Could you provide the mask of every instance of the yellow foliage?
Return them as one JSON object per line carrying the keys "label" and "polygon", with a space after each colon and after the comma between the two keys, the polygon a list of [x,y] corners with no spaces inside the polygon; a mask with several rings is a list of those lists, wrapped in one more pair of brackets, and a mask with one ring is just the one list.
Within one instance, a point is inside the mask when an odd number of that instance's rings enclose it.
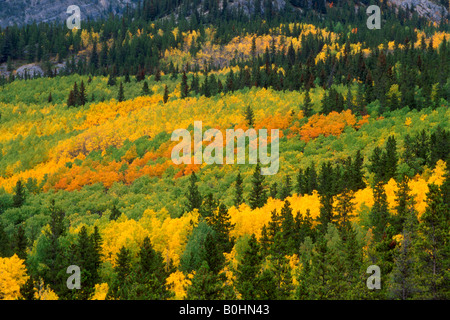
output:
{"label": "yellow foliage", "polygon": [[107,293],[109,289],[108,283],[103,283],[99,284],[96,284],[94,290],[95,288],[94,294],[91,299],[92,300],[105,300],[106,298]]}
{"label": "yellow foliage", "polygon": [[173,272],[175,273],[170,274],[168,278],[167,279],[167,283],[168,285],[172,285],[172,290],[175,294],[175,296],[171,299],[176,300],[182,300],[185,298],[186,294],[186,287],[190,285],[192,276],[186,276],[183,272],[179,271]]}
{"label": "yellow foliage", "polygon": [[12,257],[8,258],[0,258],[0,300],[15,300],[21,297],[20,288],[29,278],[26,274],[26,268],[24,264],[24,260],[20,259],[15,253]]}

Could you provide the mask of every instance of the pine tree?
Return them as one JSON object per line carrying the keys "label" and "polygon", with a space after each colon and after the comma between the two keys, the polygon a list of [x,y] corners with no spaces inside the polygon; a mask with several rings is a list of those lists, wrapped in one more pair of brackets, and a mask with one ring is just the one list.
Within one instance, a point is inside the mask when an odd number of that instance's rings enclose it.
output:
{"label": "pine tree", "polygon": [[249,203],[251,208],[254,209],[262,207],[267,202],[267,198],[264,181],[265,181],[265,177],[261,174],[260,163],[258,162],[255,168],[252,179],[252,190],[249,197],[248,202]]}
{"label": "pine tree", "polygon": [[390,136],[386,144],[386,151],[385,151],[383,160],[382,160],[384,164],[385,180],[386,182],[390,179],[395,177],[397,172],[397,167],[398,157],[396,147],[396,141],[394,137],[395,136]]}
{"label": "pine tree", "polygon": [[12,200],[13,200],[13,207],[16,208],[20,208],[24,203],[26,199],[26,195],[25,188],[24,188],[22,180],[18,180],[16,184],[15,190],[14,188],[15,193]]}
{"label": "pine tree", "polygon": [[281,244],[277,247],[282,251],[283,251],[287,254],[292,254],[296,253],[298,249],[297,245],[297,241],[299,229],[296,228],[294,218],[292,213],[292,209],[288,200],[285,200],[282,208],[280,214],[281,226],[280,224],[281,230],[281,234],[282,246]]}
{"label": "pine tree", "polygon": [[50,92],[48,97],[47,102],[51,103],[52,101],[53,103],[53,100],[51,92]]}
{"label": "pine tree", "polygon": [[116,265],[114,268],[115,273],[115,277],[108,293],[107,297],[112,297],[118,299],[127,299],[128,297],[130,279],[129,277],[131,273],[132,269],[131,262],[131,255],[130,251],[124,246],[122,246],[119,251],[116,258]]}
{"label": "pine tree", "polygon": [[207,262],[203,261],[202,265],[196,272],[191,282],[191,285],[187,287],[187,291],[186,300],[218,300],[222,298],[224,293],[223,282],[224,284],[224,278],[222,274],[218,275],[211,271],[210,270]]}
{"label": "pine tree", "polygon": [[67,105],[68,107],[72,107],[75,106],[75,98],[73,90],[71,90],[69,94],[68,100],[67,101]]}
{"label": "pine tree", "polygon": [[425,299],[449,299],[450,295],[448,268],[450,264],[450,233],[448,221],[450,220],[448,208],[445,205],[440,188],[435,183],[428,186],[429,190],[426,201],[427,207],[421,217],[421,223],[419,227],[419,239],[417,240],[418,264],[420,271],[419,282],[421,285],[419,297]]}
{"label": "pine tree", "polygon": [[244,252],[241,261],[238,266],[236,272],[236,281],[235,285],[243,300],[257,300],[260,294],[257,281],[259,274],[261,268],[262,258],[259,252],[260,248],[257,239],[253,233],[248,241],[248,246]]}
{"label": "pine tree", "polygon": [[353,201],[355,198],[353,191],[346,188],[341,194],[337,196],[337,203],[335,208],[336,214],[333,219],[337,223],[338,228],[341,232],[351,228],[350,221],[354,216],[353,212],[355,207]]}
{"label": "pine tree", "polygon": [[120,82],[118,94],[117,101],[119,102],[123,102],[125,100],[124,91],[123,85],[122,82]]}
{"label": "pine tree", "polygon": [[312,102],[310,96],[309,90],[307,90],[305,94],[304,103],[303,101],[302,109],[304,117],[310,117],[312,114]]}
{"label": "pine tree", "polygon": [[117,208],[115,204],[114,204],[111,210],[111,213],[109,219],[110,221],[115,220],[116,220],[120,217],[121,213],[119,209]]}
{"label": "pine tree", "polygon": [[139,257],[139,262],[137,270],[132,276],[133,277],[133,285],[129,294],[129,298],[135,300],[139,299],[152,300],[162,300],[170,298],[173,296],[169,286],[167,286],[166,281],[170,273],[169,269],[163,259],[161,253],[155,251],[150,240],[147,236],[144,240],[138,255]]}
{"label": "pine tree", "polygon": [[5,231],[3,223],[0,220],[0,257],[9,257],[10,255],[10,240],[6,232]]}
{"label": "pine tree", "polygon": [[29,276],[29,277],[25,283],[20,287],[20,292],[21,298],[18,299],[20,300],[36,300],[35,295],[36,291],[33,277],[31,276]]}
{"label": "pine tree", "polygon": [[204,243],[204,248],[202,260],[207,262],[209,270],[215,274],[218,275],[222,269],[225,263],[225,258],[223,254],[222,248],[222,244],[218,240],[217,235],[209,232],[206,236]]}
{"label": "pine tree", "polygon": [[190,176],[189,181],[189,186],[187,190],[186,195],[188,201],[186,207],[186,212],[190,212],[194,210],[195,209],[200,209],[202,204],[202,197],[198,189],[197,182],[198,180],[196,175],[194,171]]}
{"label": "pine tree", "polygon": [[387,198],[383,183],[381,180],[380,182],[376,183],[373,190],[374,198],[374,204],[371,210],[369,215],[371,223],[374,227],[374,231],[375,241],[378,242],[382,240],[386,235],[386,230],[387,224],[390,218],[388,207]]}
{"label": "pine tree", "polygon": [[183,72],[181,86],[181,98],[183,99],[187,97],[188,97],[189,91],[189,85],[188,87],[186,72]]}
{"label": "pine tree", "polygon": [[245,119],[247,123],[247,124],[251,129],[254,125],[254,114],[252,108],[249,106],[248,105],[245,111]]}
{"label": "pine tree", "polygon": [[286,175],[284,181],[284,183],[281,189],[280,195],[280,199],[283,200],[287,199],[286,198],[291,196],[292,190],[291,180],[289,175]]}
{"label": "pine tree", "polygon": [[150,95],[150,90],[148,86],[148,82],[146,81],[144,81],[143,84],[141,95],[146,96]]}
{"label": "pine tree", "polygon": [[78,102],[75,104],[80,105],[85,105],[87,101],[87,95],[85,86],[83,80],[82,80],[80,85],[80,89],[78,97]]}
{"label": "pine tree", "polygon": [[116,85],[116,81],[115,76],[113,76],[110,72],[109,77],[107,83],[108,86],[114,86]]}
{"label": "pine tree", "polygon": [[269,196],[274,199],[277,199],[278,191],[278,186],[277,182],[275,182],[271,184],[269,190]]}
{"label": "pine tree", "polygon": [[405,300],[413,298],[419,291],[417,280],[418,271],[417,267],[418,261],[415,252],[414,243],[416,243],[418,226],[417,213],[414,207],[414,198],[411,198],[406,201],[405,207],[409,207],[405,213],[403,228],[401,232],[403,238],[399,246],[396,247],[394,255],[394,265],[390,277],[389,294],[390,298]]}
{"label": "pine tree", "polygon": [[234,203],[235,207],[238,207],[244,202],[243,197],[243,181],[240,172],[239,172],[236,178],[235,185],[234,199]]}
{"label": "pine tree", "polygon": [[167,85],[165,85],[164,90],[163,101],[165,105],[167,103],[169,98],[169,94]]}
{"label": "pine tree", "polygon": [[232,249],[234,244],[234,238],[231,238],[230,235],[231,231],[234,229],[235,225],[231,223],[231,218],[225,205],[223,203],[219,205],[219,208],[212,218],[212,226],[216,234],[216,238],[218,243],[220,243],[223,252],[229,253]]}
{"label": "pine tree", "polygon": [[27,245],[27,239],[25,234],[25,230],[23,224],[20,224],[15,235],[15,244],[14,251],[20,259],[26,260],[27,256],[27,251],[26,253]]}

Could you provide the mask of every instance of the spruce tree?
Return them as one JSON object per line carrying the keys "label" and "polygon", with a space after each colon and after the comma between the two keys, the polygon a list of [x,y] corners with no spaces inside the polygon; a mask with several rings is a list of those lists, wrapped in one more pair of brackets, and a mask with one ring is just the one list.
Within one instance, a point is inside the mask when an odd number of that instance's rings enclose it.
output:
{"label": "spruce tree", "polygon": [[259,298],[258,278],[261,268],[262,258],[259,252],[260,248],[257,239],[253,233],[248,241],[248,246],[244,252],[241,261],[238,266],[236,272],[236,281],[235,285],[243,300],[255,300]]}
{"label": "spruce tree", "polygon": [[120,211],[115,204],[114,204],[111,210],[111,213],[109,218],[110,222],[112,220],[116,220],[120,217],[121,213]]}
{"label": "spruce tree", "polygon": [[125,100],[124,91],[123,85],[122,82],[120,82],[118,94],[117,101],[119,102],[123,102]]}
{"label": "spruce tree", "polygon": [[190,176],[189,181],[189,185],[187,190],[186,195],[188,201],[186,205],[186,211],[189,212],[193,211],[195,209],[200,209],[202,204],[202,197],[198,189],[197,182],[198,180],[196,175],[194,171]]}
{"label": "spruce tree", "polygon": [[207,262],[203,261],[202,265],[196,272],[192,280],[191,281],[191,285],[188,286],[186,292],[187,290],[186,300],[218,300],[222,298],[224,294],[224,277],[221,273],[220,275],[216,274],[210,270]]}
{"label": "spruce tree", "polygon": [[450,299],[450,293],[448,267],[450,264],[450,248],[449,211],[444,202],[440,188],[434,184],[430,183],[426,201],[427,207],[421,217],[421,222],[419,228],[419,237],[417,241],[418,264],[421,271],[419,276],[420,290],[419,297],[423,299]]}
{"label": "spruce tree", "polygon": [[236,178],[235,185],[234,199],[234,203],[235,207],[239,207],[244,201],[243,196],[243,181],[240,172],[239,172]]}
{"label": "spruce tree", "polygon": [[87,101],[87,96],[86,89],[84,83],[84,81],[82,80],[80,85],[80,89],[78,97],[78,102],[75,104],[80,105],[85,105]]}
{"label": "spruce tree", "polygon": [[150,90],[148,86],[148,82],[146,81],[144,81],[143,84],[141,95],[145,96],[150,95]]}
{"label": "spruce tree", "polygon": [[245,119],[247,123],[247,124],[251,129],[254,125],[254,114],[252,108],[249,106],[248,105],[245,111]]}
{"label": "spruce tree", "polygon": [[253,210],[254,209],[262,207],[267,202],[267,198],[266,189],[264,182],[265,182],[265,177],[261,174],[260,163],[258,162],[255,168],[252,179],[252,189],[249,197],[248,202]]}
{"label": "spruce tree", "polygon": [[163,101],[165,105],[167,103],[169,98],[169,94],[167,85],[166,84],[164,88]]}
{"label": "spruce tree", "polygon": [[386,194],[382,180],[375,185],[373,190],[374,204],[370,212],[369,216],[371,223],[374,228],[373,232],[375,237],[375,241],[378,242],[382,240],[382,238],[386,237],[386,228],[390,218]]}
{"label": "spruce tree", "polygon": [[20,287],[20,292],[21,298],[18,299],[20,300],[36,300],[35,295],[36,291],[35,284],[34,280],[32,276],[29,276],[28,280]]}
{"label": "spruce tree", "polygon": [[27,256],[27,251],[26,253],[27,245],[27,239],[25,234],[25,230],[23,224],[20,224],[16,232],[14,242],[14,251],[20,259],[26,260]]}
{"label": "spruce tree", "polygon": [[310,96],[309,90],[307,90],[305,94],[305,96],[304,101],[302,105],[302,109],[304,117],[310,117],[312,114],[312,102]]}
{"label": "spruce tree", "polygon": [[291,180],[289,175],[286,175],[284,179],[284,183],[281,189],[280,196],[280,198],[281,200],[285,200],[286,198],[291,196],[292,190]]}
{"label": "spruce tree", "polygon": [[15,193],[12,199],[13,201],[13,207],[18,208],[20,208],[24,203],[26,199],[26,195],[22,180],[18,180],[16,184],[15,190],[14,188]]}
{"label": "spruce tree", "polygon": [[181,98],[183,99],[187,97],[188,97],[189,91],[189,85],[188,87],[186,72],[183,72],[181,84]]}
{"label": "spruce tree", "polygon": [[234,238],[231,238],[230,235],[231,231],[234,229],[235,225],[231,223],[231,218],[225,205],[223,203],[219,205],[219,208],[212,218],[212,225],[213,229],[216,233],[216,238],[217,242],[221,245],[222,251],[228,253],[232,250],[234,243]]}

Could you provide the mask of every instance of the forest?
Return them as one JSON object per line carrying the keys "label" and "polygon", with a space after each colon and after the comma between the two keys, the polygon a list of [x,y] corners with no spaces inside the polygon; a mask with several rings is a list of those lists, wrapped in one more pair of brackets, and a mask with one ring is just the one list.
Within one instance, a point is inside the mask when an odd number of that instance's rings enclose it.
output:
{"label": "forest", "polygon": [[[393,10],[382,1],[382,29],[367,29],[365,7],[372,1],[319,1],[306,11],[308,1],[286,1],[285,8],[276,8],[271,1],[257,1],[249,12],[229,1],[143,1],[121,15],[82,23],[82,30],[68,30],[64,23],[39,23],[0,29],[0,63],[6,64],[9,75],[0,75],[0,300],[361,300],[446,300],[450,298],[450,131],[449,22],[433,23],[411,11]],[[172,131],[182,128],[194,133],[193,121],[203,122],[203,131],[215,127],[225,136],[226,129],[280,129],[278,174],[261,176],[261,164],[174,164],[170,155],[177,142],[171,140]],[[81,289],[67,288],[68,266],[81,267]],[[374,265],[381,269],[381,289],[367,288],[368,267]],[[26,62],[41,66],[46,74],[18,74],[15,69]]]}

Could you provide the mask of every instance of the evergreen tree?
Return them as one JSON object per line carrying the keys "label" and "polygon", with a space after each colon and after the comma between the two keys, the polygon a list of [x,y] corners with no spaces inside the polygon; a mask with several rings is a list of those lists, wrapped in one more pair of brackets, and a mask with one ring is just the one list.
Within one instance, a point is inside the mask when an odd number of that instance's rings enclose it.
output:
{"label": "evergreen tree", "polygon": [[189,88],[188,86],[186,72],[183,72],[181,86],[181,98],[183,99],[187,97],[188,97],[189,92]]}
{"label": "evergreen tree", "polygon": [[254,114],[252,108],[249,106],[248,105],[245,111],[245,119],[247,123],[247,124],[251,129],[254,125]]}
{"label": "evergreen tree", "polygon": [[235,185],[234,199],[234,203],[235,207],[239,207],[244,201],[243,196],[243,181],[240,172],[239,172],[236,178]]}
{"label": "evergreen tree", "polygon": [[224,294],[224,287],[223,289],[224,278],[223,274],[218,275],[210,270],[207,262],[203,261],[202,265],[196,272],[191,282],[191,285],[187,287],[187,291],[186,300],[218,300],[222,298]]}
{"label": "evergreen tree", "polygon": [[230,235],[231,232],[236,225],[231,223],[231,218],[225,205],[223,203],[219,205],[219,208],[212,218],[212,225],[213,229],[216,233],[216,237],[217,241],[220,245],[222,247],[222,251],[228,253],[232,250],[234,243],[234,238],[231,238]]}
{"label": "evergreen tree", "polygon": [[374,227],[374,231],[375,241],[378,242],[382,240],[382,238],[386,237],[386,227],[388,222],[390,218],[388,207],[387,198],[384,187],[383,182],[380,181],[375,185],[373,190],[374,198],[374,204],[370,212],[370,219],[371,223]]}
{"label": "evergreen tree", "polygon": [[281,189],[280,195],[280,199],[284,201],[287,197],[291,196],[292,191],[291,180],[289,175],[286,175],[284,181],[284,183]]}
{"label": "evergreen tree", "polygon": [[85,105],[87,101],[87,95],[85,86],[83,81],[82,79],[80,86],[80,90],[78,96],[78,100],[76,104],[79,105]]}
{"label": "evergreen tree", "polygon": [[258,299],[260,295],[257,281],[261,268],[262,258],[259,252],[259,245],[257,239],[253,233],[248,241],[248,246],[244,252],[241,261],[238,266],[236,272],[236,282],[235,284],[236,288],[241,295],[243,300],[254,300]]}
{"label": "evergreen tree", "polygon": [[33,277],[31,276],[29,276],[29,277],[25,283],[20,287],[20,292],[21,298],[18,299],[20,300],[36,300],[35,295],[36,291]]}
{"label": "evergreen tree", "polygon": [[10,253],[10,240],[6,232],[5,231],[4,226],[1,220],[0,221],[0,257],[9,257]]}
{"label": "evergreen tree", "polygon": [[110,72],[109,77],[107,83],[108,86],[115,86],[116,84],[116,80],[115,76],[113,76]]}
{"label": "evergreen tree", "polygon": [[47,102],[51,103],[52,101],[53,103],[53,100],[51,92],[50,92],[48,97]]}
{"label": "evergreen tree", "polygon": [[186,195],[188,201],[186,207],[186,212],[190,212],[194,210],[195,209],[200,209],[200,208],[202,204],[202,198],[197,185],[197,180],[198,180],[196,175],[194,171],[190,176],[189,181],[189,185],[187,190]]}
{"label": "evergreen tree", "polygon": [[440,188],[436,184],[432,184],[428,186],[430,191],[426,194],[427,198],[426,202],[427,206],[421,218],[421,223],[419,227],[419,239],[417,240],[418,264],[421,271],[419,278],[420,290],[419,297],[425,299],[449,299],[450,295],[448,267],[450,264],[450,248],[449,211],[445,205]]}
{"label": "evergreen tree", "polygon": [[312,114],[312,102],[310,96],[309,90],[307,90],[305,94],[304,103],[303,101],[302,109],[304,117],[310,117]]}
{"label": "evergreen tree", "polygon": [[116,265],[114,268],[115,273],[115,277],[107,294],[107,298],[124,299],[128,298],[130,286],[130,275],[132,270],[131,261],[131,255],[130,251],[124,246],[122,246],[119,251],[116,258]]}
{"label": "evergreen tree", "polygon": [[275,182],[270,185],[269,194],[269,196],[274,199],[277,199],[278,190],[278,186],[277,182]]}
{"label": "evergreen tree", "polygon": [[14,251],[20,259],[26,260],[27,256],[27,251],[26,253],[27,245],[27,239],[25,234],[25,230],[23,224],[20,224],[15,235],[14,243],[15,243]]}
{"label": "evergreen tree", "polygon": [[120,217],[121,213],[119,209],[117,208],[115,204],[114,204],[111,210],[111,213],[109,218],[110,222],[112,220],[116,220]]}
{"label": "evergreen tree", "polygon": [[125,100],[124,91],[123,85],[122,82],[120,82],[118,94],[117,101],[119,102],[123,102]]}
{"label": "evergreen tree", "polygon": [[148,86],[148,82],[146,81],[144,81],[143,84],[141,95],[146,96],[150,95],[150,90]]}
{"label": "evergreen tree", "polygon": [[336,216],[332,219],[337,223],[338,228],[341,232],[350,228],[351,227],[350,223],[350,219],[354,217],[353,213],[355,206],[353,202],[355,198],[353,191],[346,188],[341,194],[337,196],[337,203],[335,208]]}
{"label": "evergreen tree", "polygon": [[167,103],[169,98],[169,94],[167,85],[165,85],[164,90],[163,101],[165,105]]}
{"label": "evergreen tree", "polygon": [[252,190],[249,197],[248,202],[249,203],[251,208],[254,209],[262,207],[267,202],[267,198],[264,181],[265,181],[265,177],[261,174],[260,163],[258,162],[255,168],[252,179]]}
{"label": "evergreen tree", "polygon": [[26,195],[22,180],[18,180],[16,184],[15,190],[14,188],[15,193],[12,200],[13,200],[13,207],[18,208],[20,208],[24,203],[26,199]]}

